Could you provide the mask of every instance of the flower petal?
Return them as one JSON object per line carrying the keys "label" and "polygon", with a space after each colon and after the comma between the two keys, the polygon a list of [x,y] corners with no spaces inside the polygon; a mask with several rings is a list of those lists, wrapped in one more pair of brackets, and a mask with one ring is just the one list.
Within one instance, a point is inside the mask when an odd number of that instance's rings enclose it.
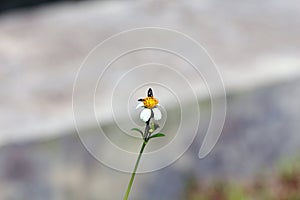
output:
{"label": "flower petal", "polygon": [[152,111],[153,109],[154,116],[154,120],[158,120],[157,121],[161,119],[162,118],[162,114],[160,110],[157,108],[153,108]]}
{"label": "flower petal", "polygon": [[141,119],[145,122],[146,122],[150,119],[151,115],[151,110],[147,108],[145,108],[145,110],[144,108],[140,114],[140,119]]}
{"label": "flower petal", "polygon": [[143,102],[139,102],[139,103],[136,107],[136,109],[140,108],[144,106],[144,103]]}

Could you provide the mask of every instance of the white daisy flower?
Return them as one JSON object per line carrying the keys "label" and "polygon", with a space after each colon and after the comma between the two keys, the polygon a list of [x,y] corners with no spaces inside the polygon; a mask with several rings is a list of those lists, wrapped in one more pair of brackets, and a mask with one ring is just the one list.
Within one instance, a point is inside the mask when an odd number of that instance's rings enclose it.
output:
{"label": "white daisy flower", "polygon": [[140,119],[144,121],[145,122],[150,122],[148,121],[152,118],[157,121],[161,119],[162,118],[162,114],[158,107],[159,106],[158,101],[157,99],[153,97],[153,93],[151,88],[149,88],[148,93],[148,97],[147,97],[143,99],[138,99],[139,103],[136,108],[136,109],[140,108],[144,108],[143,109],[140,114]]}

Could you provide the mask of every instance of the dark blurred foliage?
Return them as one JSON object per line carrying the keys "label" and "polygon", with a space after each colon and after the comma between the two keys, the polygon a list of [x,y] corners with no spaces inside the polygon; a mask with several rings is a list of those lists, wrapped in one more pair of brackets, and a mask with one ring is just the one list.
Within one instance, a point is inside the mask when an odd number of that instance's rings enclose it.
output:
{"label": "dark blurred foliage", "polygon": [[62,1],[74,1],[72,2],[79,1],[84,1],[82,0],[0,0],[0,13],[7,12],[5,11],[10,11],[16,9],[25,8],[29,8],[43,4],[50,3],[52,3]]}
{"label": "dark blurred foliage", "polygon": [[213,199],[224,200],[248,200],[252,199],[261,200],[300,200],[300,163],[298,160],[295,162],[287,162],[284,167],[278,170],[272,171],[267,175],[262,174],[251,180],[244,182],[237,182],[225,180],[216,180],[210,183],[202,183],[197,181],[192,175],[186,186],[185,199],[194,200],[209,200]]}

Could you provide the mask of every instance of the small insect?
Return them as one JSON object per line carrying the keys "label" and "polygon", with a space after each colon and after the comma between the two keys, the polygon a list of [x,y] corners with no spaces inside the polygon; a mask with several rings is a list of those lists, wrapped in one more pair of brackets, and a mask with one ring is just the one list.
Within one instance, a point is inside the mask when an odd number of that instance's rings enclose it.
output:
{"label": "small insect", "polygon": [[149,108],[149,109],[153,108],[158,104],[158,100],[155,98],[154,98],[152,89],[150,87],[148,90],[147,96],[149,96],[143,99],[138,99],[138,101],[143,102],[145,108]]}

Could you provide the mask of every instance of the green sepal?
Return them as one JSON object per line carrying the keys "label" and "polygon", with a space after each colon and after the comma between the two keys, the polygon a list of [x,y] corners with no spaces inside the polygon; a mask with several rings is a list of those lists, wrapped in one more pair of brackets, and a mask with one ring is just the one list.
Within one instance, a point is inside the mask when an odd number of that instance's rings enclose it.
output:
{"label": "green sepal", "polygon": [[159,128],[160,126],[157,124],[153,122],[151,124],[151,128],[153,131],[151,132],[153,132]]}
{"label": "green sepal", "polygon": [[149,139],[154,138],[160,137],[164,137],[166,135],[162,133],[158,133],[156,134],[155,134],[149,137]]}

